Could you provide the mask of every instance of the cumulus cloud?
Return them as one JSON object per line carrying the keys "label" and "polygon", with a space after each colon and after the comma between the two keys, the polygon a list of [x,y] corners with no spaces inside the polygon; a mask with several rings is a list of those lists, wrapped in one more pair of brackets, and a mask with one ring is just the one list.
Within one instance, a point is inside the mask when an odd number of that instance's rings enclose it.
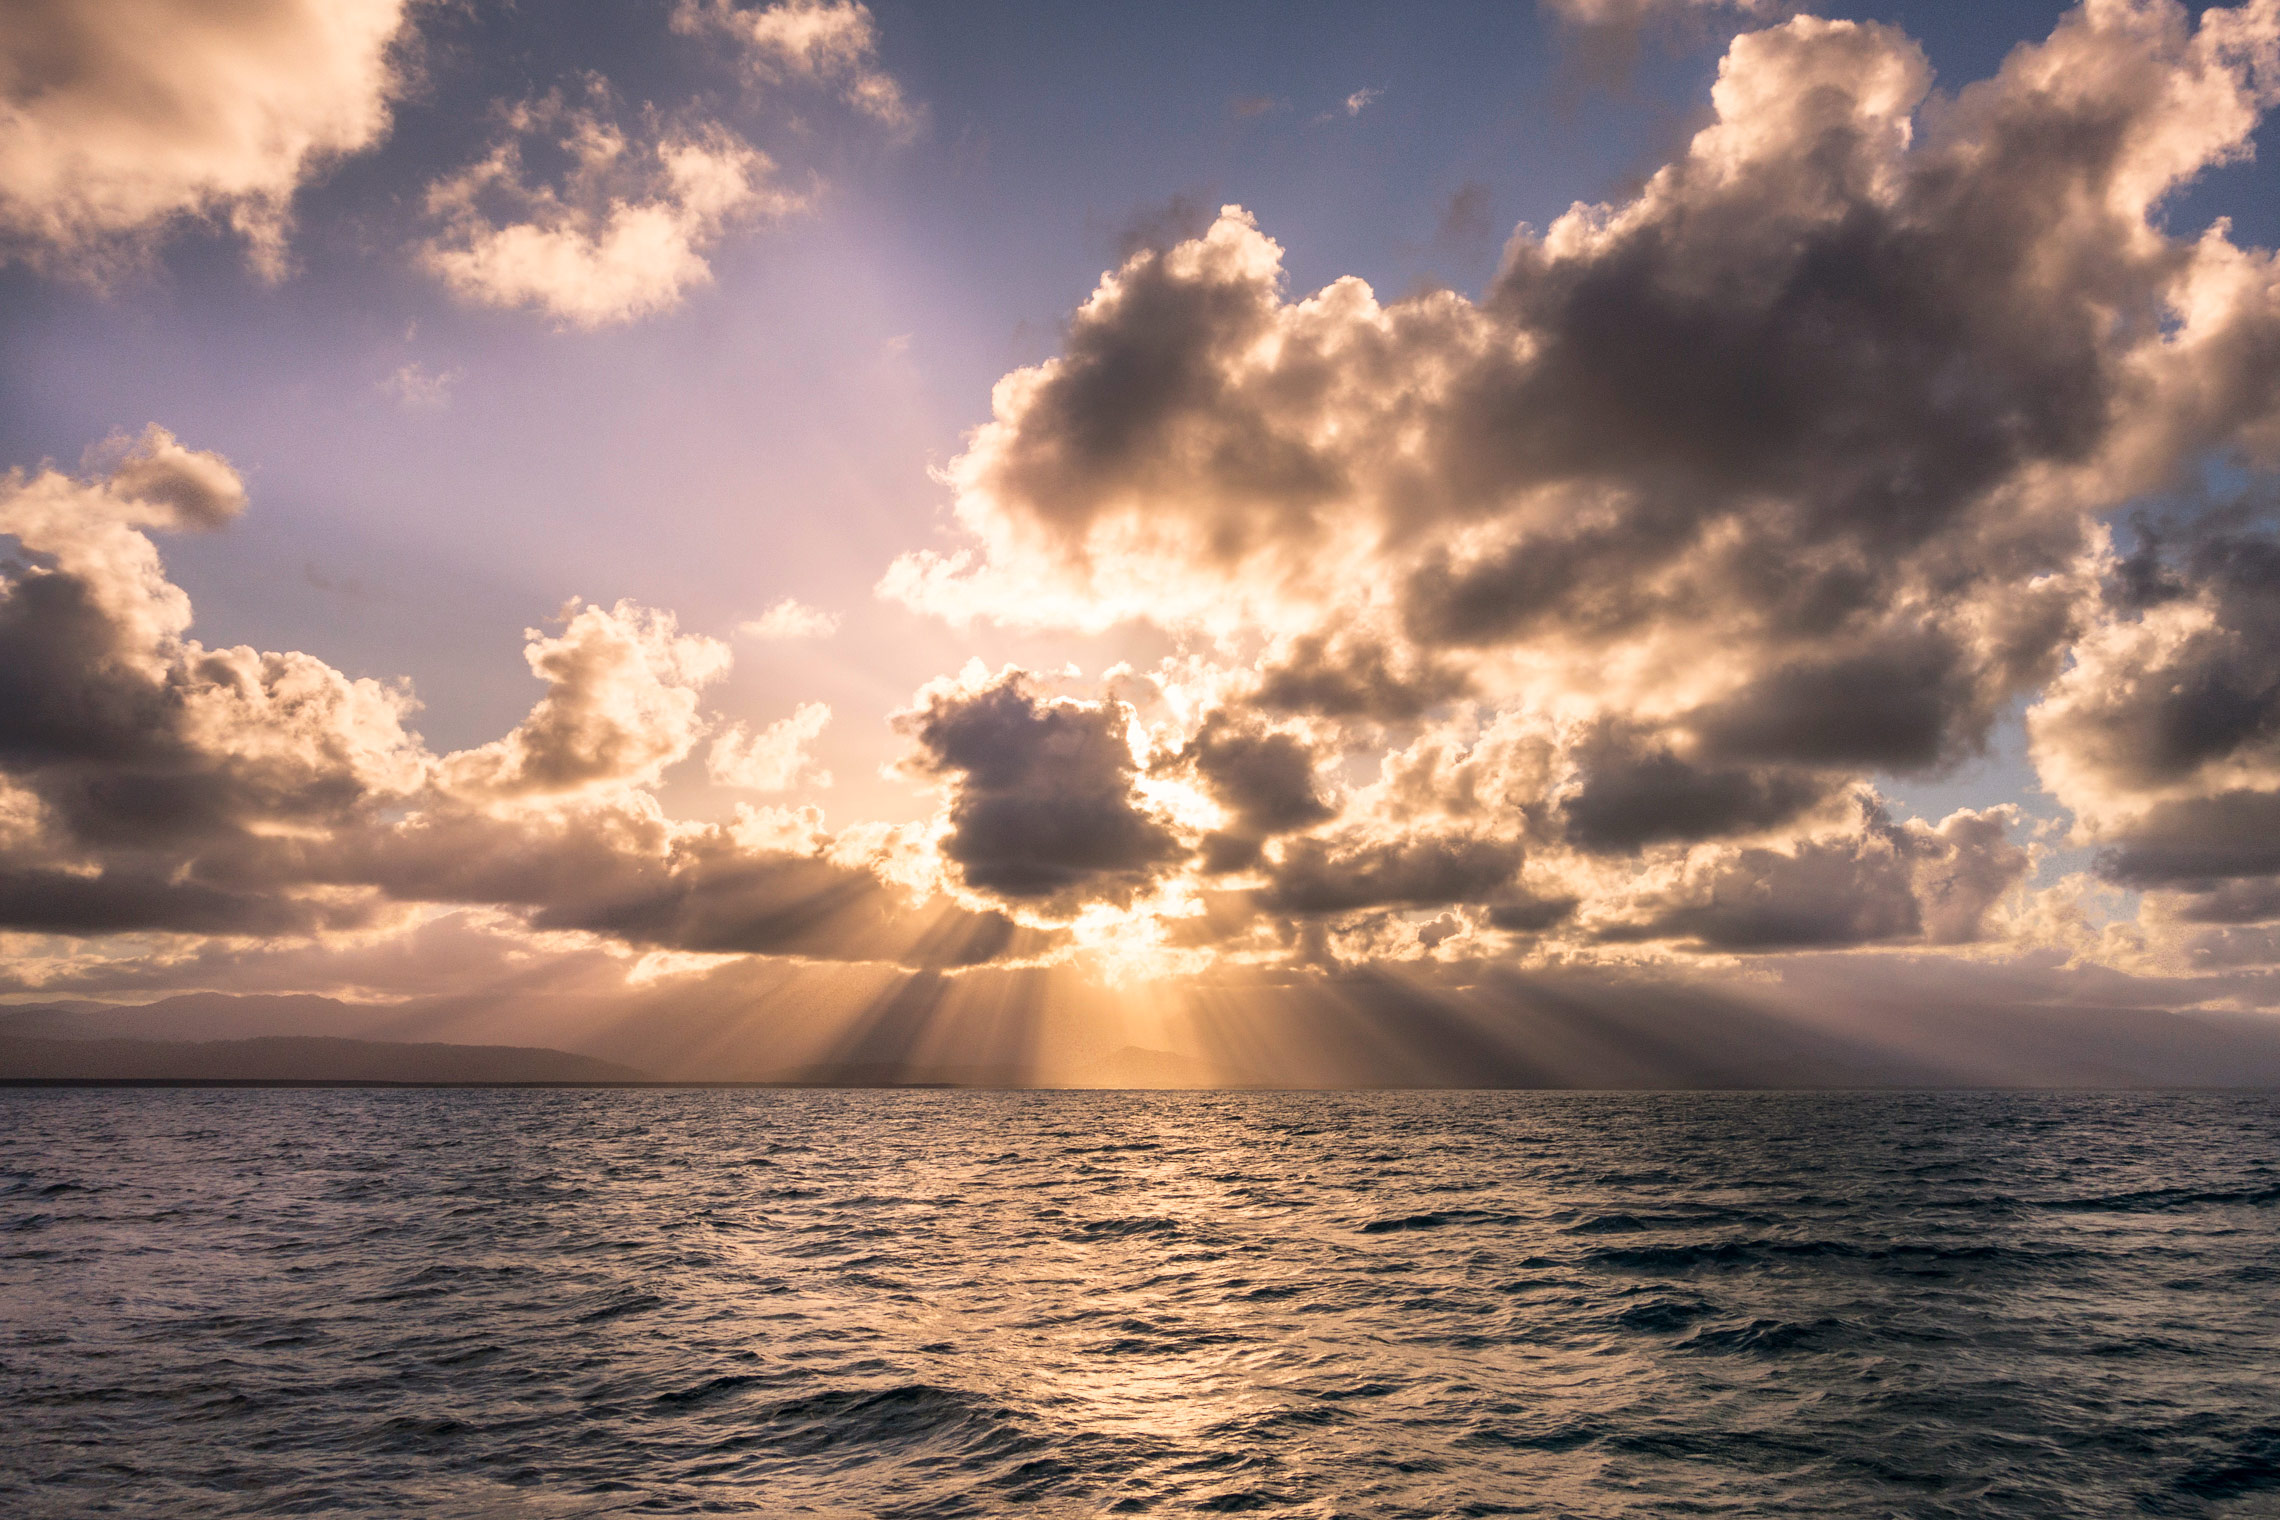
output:
{"label": "cumulus cloud", "polygon": [[[401,796],[421,783],[424,762],[402,723],[411,703],[400,689],[348,679],[306,655],[208,648],[188,638],[189,599],[167,579],[146,529],[193,530],[219,528],[244,507],[242,481],[219,455],[186,449],[161,427],[133,439],[117,439],[90,456],[99,473],[77,478],[51,468],[0,476],[0,529],[27,554],[0,575],[0,767],[8,774],[15,821],[0,868],[12,923],[58,933],[164,929],[210,933],[281,933],[355,924],[372,916],[371,894],[265,890],[220,864],[288,839],[330,829],[376,799]],[[184,868],[198,858],[217,862],[211,873]]]}
{"label": "cumulus cloud", "polygon": [[94,273],[183,218],[218,219],[246,238],[255,267],[272,276],[282,272],[295,191],[329,162],[372,146],[386,134],[397,78],[390,51],[407,30],[406,0],[265,0],[222,7],[183,0],[123,6],[98,0],[23,0],[0,12],[0,239],[41,267]]}
{"label": "cumulus cloud", "polygon": [[1859,808],[1855,826],[1805,837],[1780,847],[1753,846],[1692,851],[1667,886],[1650,888],[1594,926],[1603,940],[1686,939],[1702,949],[1748,953],[1906,941],[1961,945],[1980,938],[1989,908],[2024,878],[2031,860],[2008,836],[2016,817],[2007,810],[1957,813],[1939,824],[1894,824],[1879,806]]}
{"label": "cumulus cloud", "polygon": [[2148,805],[2280,787],[2280,539],[2268,534],[2218,531],[2201,537],[2174,557],[2155,539],[2119,567],[2105,616],[2075,644],[2073,665],[2050,688],[2029,719],[2043,776],[2095,832]]}
{"label": "cumulus cloud", "polygon": [[563,610],[564,628],[559,637],[528,629],[527,662],[549,689],[524,722],[500,741],[451,756],[445,775],[453,788],[486,795],[556,795],[602,788],[653,784],[665,768],[686,757],[705,729],[698,692],[730,667],[729,650],[717,640],[679,633],[673,616],[621,602],[611,609],[573,603]]}
{"label": "cumulus cloud", "polygon": [[[422,262],[462,298],[481,305],[534,308],[572,326],[589,329],[626,322],[672,308],[713,277],[705,255],[727,229],[740,222],[785,214],[803,205],[804,196],[778,187],[774,162],[724,126],[705,121],[630,135],[609,117],[606,81],[590,80],[587,104],[568,103],[558,92],[506,110],[503,135],[483,159],[429,186],[425,208],[442,229],[421,248]],[[534,176],[526,165],[526,142],[553,148],[568,165],[556,184]]]}
{"label": "cumulus cloud", "polygon": [[1320,798],[1321,785],[1314,759],[1303,740],[1290,733],[1240,728],[1224,712],[1214,713],[1176,759],[1193,767],[1209,794],[1226,808],[1235,824],[1264,836],[1328,820],[1337,811]]}
{"label": "cumulus cloud", "polygon": [[725,37],[739,46],[748,67],[765,80],[799,77],[839,84],[847,103],[896,131],[907,131],[916,125],[917,115],[895,80],[876,66],[877,29],[869,8],[852,0],[785,0],[763,7],[741,7],[728,0],[680,0],[672,24],[681,33]]}
{"label": "cumulus cloud", "polygon": [[1576,769],[1575,782],[1559,804],[1566,839],[1581,849],[1595,853],[1634,851],[1662,841],[1707,839],[1761,833],[1790,822],[1831,795],[1830,781],[1800,768],[1724,766],[1681,757],[1668,742],[1615,720],[1603,719],[1570,742],[1569,752]]}
{"label": "cumulus cloud", "polygon": [[1131,712],[1122,702],[1040,698],[1031,690],[1027,673],[1010,668],[991,677],[980,671],[930,684],[895,722],[914,745],[909,767],[915,774],[944,780],[951,790],[941,851],[969,890],[1063,916],[1091,900],[1128,904],[1187,852],[1177,835],[1136,790],[1140,772],[1129,734]]}
{"label": "cumulus cloud", "polygon": [[[167,579],[150,531],[216,530],[245,508],[243,481],[229,463],[154,427],[93,449],[84,475],[49,467],[0,475],[0,529],[22,556],[0,566],[0,934],[28,967],[44,937],[83,940],[119,935],[325,942],[404,930],[437,905],[473,905],[517,916],[532,934],[572,932],[660,950],[764,953],[944,966],[1033,949],[1050,938],[928,896],[930,872],[910,831],[875,826],[830,834],[817,816],[740,808],[729,821],[697,825],[668,817],[651,788],[714,729],[700,692],[728,668],[722,643],[680,632],[670,614],[631,605],[570,604],[556,633],[532,629],[526,658],[545,688],[525,720],[497,742],[438,756],[406,724],[417,706],[406,687],[347,676],[307,654],[209,647],[192,638],[189,598]],[[735,785],[764,785],[769,764],[796,771],[798,748],[829,715],[814,703],[757,739],[731,727],[712,757]]]}
{"label": "cumulus cloud", "polygon": [[[1927,123],[1915,119],[1931,75],[1912,42],[1882,26],[1802,19],[1736,40],[1713,93],[1719,116],[1628,205],[1575,208],[1541,236],[1522,232],[1484,303],[1437,291],[1387,306],[1352,278],[1297,301],[1283,295],[1281,250],[1234,208],[1198,239],[1131,258],[1075,314],[1063,355],[1000,382],[992,420],[948,470],[969,548],[897,562],[886,591],[944,615],[1097,627],[1126,618],[1463,652],[1479,672],[1496,652],[1545,695],[1590,679],[1631,708],[1696,711],[1727,748],[1918,766],[1970,751],[2005,699],[2053,674],[2090,546],[2085,517],[2154,485],[2261,406],[2253,373],[2226,388],[2235,412],[2215,415],[2192,357],[2271,344],[2271,292],[2241,284],[2203,298],[2197,273],[2232,260],[2220,233],[2183,243],[2155,225],[2162,197],[2186,176],[2241,151],[2265,89],[2265,10],[2191,30],[2159,6],[2081,12]],[[1868,675],[1907,683],[1909,711],[1807,721],[1800,710]]]}
{"label": "cumulus cloud", "polygon": [[[234,472],[158,432],[118,441],[83,475],[11,475],[6,509],[28,554],[0,604],[9,753],[0,834],[11,868],[120,884],[130,920],[291,922],[316,935],[422,904],[484,904],[530,926],[663,950],[960,963],[1105,944],[1289,968],[1428,960],[1457,977],[1489,968],[2009,946],[2146,967],[2165,957],[2248,986],[2280,912],[2280,551],[2261,497],[2142,525],[2116,550],[2117,512],[2185,493],[2215,452],[2260,475],[2280,466],[2280,282],[2271,253],[2166,220],[2177,187],[2241,154],[2280,87],[2280,0],[2207,12],[2111,0],[2075,11],[1986,80],[1935,100],[1922,51],[1891,27],[1802,17],[1736,38],[1720,66],[1709,122],[1632,196],[1515,232],[1489,291],[1383,300],[1357,279],[1294,295],[1279,247],[1242,209],[1132,252],[1072,315],[1060,354],[998,383],[990,417],[944,473],[962,543],[896,561],[881,589],[920,611],[1035,630],[1153,624],[1175,652],[1088,689],[974,664],[893,716],[907,776],[940,789],[931,820],[825,829],[816,813],[742,804],[728,822],[674,820],[655,795],[666,771],[700,753],[715,785],[772,792],[800,784],[829,710],[810,703],[765,728],[720,724],[703,705],[729,654],[642,607],[575,604],[528,651],[545,691],[525,722],[494,743],[439,757],[403,728],[409,698],[296,657],[200,649],[145,532],[214,526],[243,504]],[[2038,882],[2026,815],[2006,806],[1896,819],[1880,778],[1951,776],[2025,708],[2035,768],[2103,876]],[[772,78],[849,79],[871,64],[869,16],[853,6],[684,7],[687,28],[736,28]],[[565,108],[553,119],[577,164],[639,157]],[[789,600],[738,630],[747,637],[820,637],[829,620]],[[2089,906],[2119,884],[2148,894],[2143,916]]]}
{"label": "cumulus cloud", "polygon": [[1504,896],[1525,855],[1519,841],[1478,836],[1414,833],[1393,839],[1342,841],[1307,838],[1294,842],[1275,864],[1262,901],[1271,909],[1301,915],[1316,915],[1379,907],[1437,907],[1453,903],[1479,902]]}
{"label": "cumulus cloud", "polygon": [[[26,620],[24,636],[67,641],[76,632],[113,643],[112,654],[122,662],[140,662],[148,649],[180,634],[190,623],[189,599],[166,579],[155,548],[138,528],[201,530],[219,527],[242,511],[246,499],[241,479],[227,461],[214,453],[185,449],[170,432],[153,424],[138,439],[119,434],[92,452],[89,462],[101,473],[90,479],[72,478],[49,466],[31,474],[15,469],[0,477],[0,531],[47,561],[16,580],[13,590],[55,599],[59,611],[37,623]],[[67,629],[63,604],[85,609],[84,617],[102,620],[101,628]]]}
{"label": "cumulus cloud", "polygon": [[1333,634],[1305,634],[1287,641],[1262,666],[1253,701],[1270,710],[1392,722],[1412,719],[1468,691],[1469,682],[1463,673],[1442,666],[1406,647],[1389,648],[1385,642]]}
{"label": "cumulus cloud", "polygon": [[1960,809],[1936,825],[1911,824],[1914,888],[1927,941],[1947,945],[1973,943],[1987,936],[1989,911],[2025,881],[2033,865],[2031,853],[2011,837],[2023,822],[2019,810],[2011,804],[1980,810]]}
{"label": "cumulus cloud", "polygon": [[2082,840],[2103,846],[2102,870],[2125,885],[2193,892],[2178,911],[2187,920],[2234,922],[2280,917],[2280,736],[2280,542],[2268,515],[2236,509],[2215,511],[2189,525],[2174,543],[2151,531],[2131,555],[2114,563],[2098,618],[2073,648],[2073,663],[2028,713],[2031,752],[2045,785],[2072,811]]}
{"label": "cumulus cloud", "polygon": [[[2037,766],[2121,881],[2192,886],[2211,915],[2252,911],[2262,896],[2219,887],[2280,870],[2265,848],[2274,803],[2269,534],[2232,529],[2133,570],[2107,549],[2106,515],[2188,478],[2209,450],[2280,465],[2280,286],[2270,253],[2165,220],[2176,188],[2238,156],[2280,88],[2280,5],[2260,0],[2200,17],[2152,0],[2085,6],[1982,81],[1932,105],[1924,55],[1896,29],[1760,10],[1721,62],[1710,122],[1632,197],[1517,231],[1481,301],[1438,290],[1387,303],[1354,278],[1294,296],[1279,246],[1236,206],[1191,238],[1134,251],[1073,314],[1061,354],[1000,381],[989,420],[945,472],[964,544],[897,560],[881,591],[945,619],[1095,630],[1138,619],[1218,653],[1165,663],[1151,752],[1210,801],[1194,862],[1205,873],[1250,873],[1258,912],[1326,918],[1449,907],[1425,951],[1466,955],[1485,930],[1724,953],[1806,946],[1973,943],[2033,916],[2007,908],[2032,863],[2001,812],[1895,824],[1875,799],[1877,775],[1942,775],[1986,750],[2005,715],[2032,701]],[[1636,23],[1657,7],[1569,6],[1578,22]],[[1378,780],[1339,788],[1322,778],[1375,762]]]}

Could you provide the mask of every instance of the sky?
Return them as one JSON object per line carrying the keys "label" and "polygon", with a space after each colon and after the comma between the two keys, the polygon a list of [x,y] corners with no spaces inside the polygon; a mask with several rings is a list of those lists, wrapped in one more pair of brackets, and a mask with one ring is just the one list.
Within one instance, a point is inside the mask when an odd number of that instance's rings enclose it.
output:
{"label": "sky", "polygon": [[[2269,110],[2280,98],[2280,1],[1789,5],[1766,0],[1545,0],[1539,5],[548,4],[33,0],[0,24],[0,999],[142,1002],[188,992],[318,994],[367,1009],[451,1007],[420,1031],[575,1044],[572,1029],[726,1009],[673,1049],[739,1064],[858,1049],[875,1062],[1140,1046],[1252,1075],[1344,1039],[1347,1076],[1406,1070],[1407,1046],[1513,1017],[1561,998],[1627,1011],[1616,1042],[1651,1042],[1711,1003],[1935,1044],[1986,1021],[2153,1010],[2255,1021],[2280,1005],[2280,273]],[[1893,1009],[1952,1013],[1932,1036]]]}

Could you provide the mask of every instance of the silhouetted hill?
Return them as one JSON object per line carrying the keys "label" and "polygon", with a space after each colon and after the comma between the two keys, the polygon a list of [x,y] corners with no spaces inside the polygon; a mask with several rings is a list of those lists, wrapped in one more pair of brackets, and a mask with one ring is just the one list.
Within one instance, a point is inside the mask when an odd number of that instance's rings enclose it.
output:
{"label": "silhouetted hill", "polygon": [[1898,980],[1881,996],[1818,997],[1805,987],[1778,999],[1672,984],[1498,972],[1462,989],[1363,974],[1252,988],[1232,997],[1190,1052],[1010,1038],[1018,1023],[950,1005],[951,978],[917,977],[886,984],[872,1005],[827,1014],[797,1000],[755,995],[735,981],[602,998],[467,994],[397,1003],[352,1002],[320,996],[186,994],[139,1006],[71,1000],[0,1007],[0,1074],[409,1081],[722,1081],[834,1086],[1705,1088],[2002,1087],[2280,1087],[2280,1015],[2030,1003],[1953,996]]}
{"label": "silhouetted hill", "polygon": [[145,1004],[115,1004],[81,999],[0,1006],[0,1036],[43,1038],[149,1040],[173,1042],[243,1040],[275,1036],[317,1036],[347,1038],[386,1038],[377,1027],[395,1015],[399,1005],[354,1003],[317,995],[192,993],[176,995]]}
{"label": "silhouetted hill", "polygon": [[402,1082],[406,1083],[599,1082],[647,1080],[648,1074],[616,1063],[546,1048],[429,1043],[409,1044],[335,1038],[278,1036],[239,1040],[193,1042],[125,1039],[62,1039],[0,1035],[0,1079],[195,1081]]}

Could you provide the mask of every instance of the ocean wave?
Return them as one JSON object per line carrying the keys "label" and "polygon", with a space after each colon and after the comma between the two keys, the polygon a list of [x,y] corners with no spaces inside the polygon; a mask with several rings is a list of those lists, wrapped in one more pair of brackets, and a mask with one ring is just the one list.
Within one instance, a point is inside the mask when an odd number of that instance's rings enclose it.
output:
{"label": "ocean wave", "polygon": [[1371,1220],[1360,1226],[1360,1233],[1370,1235],[1445,1228],[1451,1226],[1514,1223],[1521,1217],[1513,1214],[1478,1210],[1440,1210]]}
{"label": "ocean wave", "polygon": [[1028,1094],[88,1092],[0,1095],[0,1375],[8,1394],[0,1514],[540,1516],[735,1513],[924,1517],[1233,1511],[1414,1517],[1533,1512],[1602,1520],[1698,1515],[2250,1515],[2279,1497],[2279,1214],[2280,1098],[2255,1095]]}

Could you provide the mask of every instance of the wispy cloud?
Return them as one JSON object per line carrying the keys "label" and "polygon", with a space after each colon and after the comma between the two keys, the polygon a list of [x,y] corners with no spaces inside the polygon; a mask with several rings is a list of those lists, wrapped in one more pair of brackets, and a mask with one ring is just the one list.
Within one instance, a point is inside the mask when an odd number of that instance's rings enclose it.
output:
{"label": "wispy cloud", "polygon": [[460,378],[460,370],[432,371],[415,361],[402,366],[378,383],[377,388],[407,410],[422,411],[441,410],[449,406],[452,390]]}
{"label": "wispy cloud", "polygon": [[[573,327],[593,328],[626,322],[676,306],[688,290],[712,280],[705,254],[730,225],[798,210],[805,197],[777,186],[774,162],[727,128],[712,121],[631,137],[612,120],[608,84],[597,76],[588,81],[585,103],[572,103],[554,93],[503,112],[504,134],[481,161],[430,185],[426,210],[443,228],[421,247],[421,261],[463,298],[482,305],[536,308]],[[570,164],[558,184],[535,180],[526,169],[523,143],[548,138]]]}
{"label": "wispy cloud", "polygon": [[841,623],[841,615],[825,612],[803,604],[794,599],[786,598],[770,607],[758,617],[738,624],[736,630],[738,636],[767,641],[807,640],[826,638],[836,633]]}
{"label": "wispy cloud", "polygon": [[803,703],[789,716],[754,734],[739,723],[718,735],[707,754],[706,773],[713,784],[747,790],[780,793],[802,782],[821,787],[831,786],[830,772],[816,769],[808,748],[831,721],[831,709],[823,703]]}
{"label": "wispy cloud", "polygon": [[729,0],[680,0],[672,20],[676,32],[724,37],[740,46],[747,67],[763,80],[803,78],[837,85],[847,103],[898,134],[914,131],[922,117],[895,79],[876,65],[878,31],[870,9],[852,0],[788,0],[762,7],[742,7]]}

